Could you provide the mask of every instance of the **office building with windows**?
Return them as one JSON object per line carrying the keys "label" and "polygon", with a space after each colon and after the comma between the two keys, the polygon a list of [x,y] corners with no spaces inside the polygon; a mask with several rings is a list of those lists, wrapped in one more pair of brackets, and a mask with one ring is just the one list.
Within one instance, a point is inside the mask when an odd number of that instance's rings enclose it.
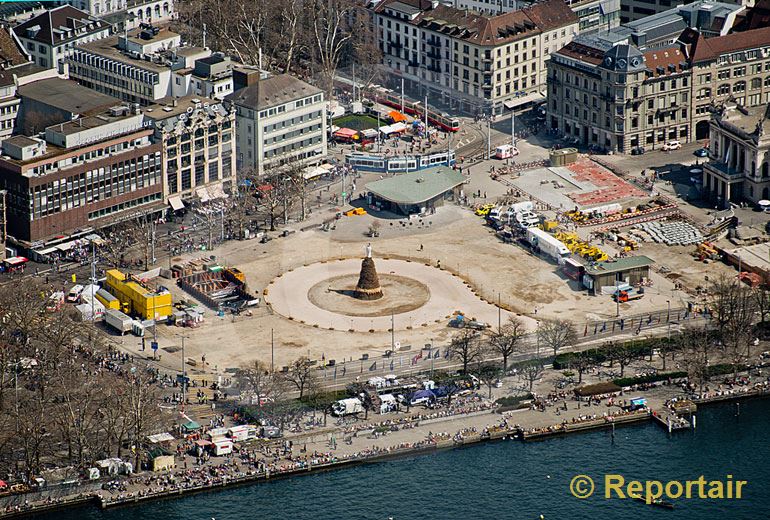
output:
{"label": "office building with windows", "polygon": [[467,9],[463,10],[441,4],[436,0],[384,0],[375,7],[375,23],[384,64],[390,75],[391,85],[395,87],[403,80],[408,91],[421,99],[427,95],[436,104],[448,105],[451,109],[474,114],[500,114],[506,109],[519,108],[544,99],[546,73],[545,64],[551,54],[561,48],[576,36],[579,26],[577,15],[561,0],[546,0],[531,7],[494,16],[485,16]]}
{"label": "office building with windows", "polygon": [[157,211],[163,208],[161,144],[152,140],[153,129],[146,126],[144,116],[139,110],[117,105],[106,110],[45,128],[45,139],[16,135],[3,141],[0,162],[0,188],[7,191],[8,234],[24,243],[44,243],[46,239],[84,229],[109,225],[145,212]]}
{"label": "office building with windows", "polygon": [[145,116],[154,130],[154,139],[161,144],[163,171],[163,187],[164,199],[175,209],[181,209],[185,202],[194,198],[201,201],[222,197],[233,188],[236,182],[235,155],[235,112],[232,107],[226,108],[222,102],[213,99],[188,97],[170,100],[165,104],[153,106],[145,110]]}
{"label": "office building with windows", "polygon": [[258,79],[228,97],[227,101],[235,106],[236,118],[237,163],[239,168],[254,169],[258,175],[270,174],[270,168],[289,163],[300,163],[304,165],[319,164],[327,155],[326,104],[321,90],[287,74]]}
{"label": "office building with windows", "polygon": [[46,11],[13,28],[14,32],[36,64],[44,68],[52,68],[57,70],[61,73],[65,73],[64,59],[71,54],[75,46],[108,37],[110,33],[111,27],[107,22],[69,5],[64,5]]}

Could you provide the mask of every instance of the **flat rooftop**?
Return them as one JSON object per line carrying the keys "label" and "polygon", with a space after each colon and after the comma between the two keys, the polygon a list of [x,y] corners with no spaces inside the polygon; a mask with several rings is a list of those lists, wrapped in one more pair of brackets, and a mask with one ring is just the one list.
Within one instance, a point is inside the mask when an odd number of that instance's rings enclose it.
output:
{"label": "flat rooftop", "polygon": [[464,175],[458,171],[447,167],[438,167],[412,173],[398,174],[392,177],[373,182],[367,185],[366,189],[380,198],[397,204],[414,205],[430,200],[464,183],[466,179]]}
{"label": "flat rooftop", "polygon": [[758,122],[762,122],[765,131],[767,131],[770,123],[767,117],[768,105],[761,105],[752,107],[732,107],[728,108],[722,117],[721,121],[746,133],[751,134],[756,130]]}
{"label": "flat rooftop", "polygon": [[23,98],[28,98],[66,112],[77,114],[86,114],[90,112],[103,110],[111,106],[120,104],[119,100],[110,96],[103,94],[82,86],[73,81],[55,78],[36,81],[19,87],[19,95]]}
{"label": "flat rooftop", "polygon": [[[128,111],[126,114],[115,116],[107,112],[84,117],[80,117],[74,120],[67,122],[53,125],[48,128],[52,128],[58,133],[69,135],[90,129],[97,128],[104,125],[136,116]],[[52,144],[48,143],[49,147]]]}
{"label": "flat rooftop", "polygon": [[586,273],[590,275],[595,275],[608,274],[626,271],[632,269],[647,267],[653,265],[655,262],[647,256],[632,256],[630,257],[620,258],[613,261],[600,262],[590,266],[586,266]]}
{"label": "flat rooftop", "polygon": [[[115,35],[109,37],[83,44],[78,46],[81,50],[92,53],[141,68],[147,70],[157,72],[169,70],[169,66],[141,59],[133,58],[118,48],[119,36]],[[147,44],[148,40],[138,40]],[[165,31],[161,31],[159,35]]]}
{"label": "flat rooftop", "polygon": [[766,272],[770,272],[770,243],[766,242],[753,245],[727,250],[727,252],[737,257],[740,257],[742,263],[748,266],[760,269]]}

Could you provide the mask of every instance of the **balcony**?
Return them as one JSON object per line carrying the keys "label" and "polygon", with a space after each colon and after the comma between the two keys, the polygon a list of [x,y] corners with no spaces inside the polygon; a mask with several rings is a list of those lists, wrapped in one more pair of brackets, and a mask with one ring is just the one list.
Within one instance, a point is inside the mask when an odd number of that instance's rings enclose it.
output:
{"label": "balcony", "polygon": [[426,52],[427,57],[434,59],[441,59],[441,54],[440,50],[436,50],[430,49]]}
{"label": "balcony", "polygon": [[427,46],[428,45],[432,47],[436,47],[440,48],[441,46],[441,41],[437,39],[428,39],[427,41],[426,39]]}
{"label": "balcony", "polygon": [[484,63],[489,63],[493,62],[493,58],[490,54],[490,56],[483,56],[480,60]]}
{"label": "balcony", "polygon": [[491,90],[493,87],[494,86],[490,83],[485,83],[481,85],[482,89],[486,91],[487,90]]}
{"label": "balcony", "polygon": [[717,161],[711,160],[703,164],[705,169],[709,170],[728,182],[734,182],[742,180],[745,175],[744,172],[738,169],[729,167],[727,164]]}

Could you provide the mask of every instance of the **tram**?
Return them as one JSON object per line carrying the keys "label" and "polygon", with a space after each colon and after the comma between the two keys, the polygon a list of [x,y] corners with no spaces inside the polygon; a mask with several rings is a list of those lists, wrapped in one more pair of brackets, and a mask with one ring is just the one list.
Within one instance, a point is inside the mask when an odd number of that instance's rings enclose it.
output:
{"label": "tram", "polygon": [[[368,96],[373,98],[376,102],[401,110],[402,105],[401,100],[401,95],[391,90],[380,87],[376,87],[368,91]],[[458,118],[443,115],[429,108],[427,115],[429,123],[446,131],[457,132],[460,128],[460,122]],[[404,97],[403,112],[420,119],[425,116],[425,108],[423,103],[419,101],[414,101]]]}
{"label": "tram", "polygon": [[452,167],[455,163],[455,152],[453,151],[443,151],[430,154],[413,156],[400,156],[390,157],[381,155],[358,152],[353,152],[346,155],[345,160],[346,164],[353,166],[356,170],[383,173],[393,173],[412,172],[434,167],[443,166]]}

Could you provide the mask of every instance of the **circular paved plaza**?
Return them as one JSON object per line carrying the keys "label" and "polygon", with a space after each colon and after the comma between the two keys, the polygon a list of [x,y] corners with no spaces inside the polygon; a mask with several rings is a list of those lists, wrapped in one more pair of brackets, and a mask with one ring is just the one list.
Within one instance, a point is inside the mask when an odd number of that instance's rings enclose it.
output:
{"label": "circular paved plaza", "polygon": [[[375,264],[383,291],[383,298],[366,302],[355,298],[353,294],[361,267],[361,259],[332,260],[304,266],[282,274],[270,283],[265,299],[276,313],[296,321],[321,328],[361,332],[390,330],[392,314],[396,330],[430,326],[447,321],[454,312],[458,311],[470,318],[497,324],[498,308],[479,299],[461,279],[448,272],[425,264],[400,260],[374,258]],[[502,311],[504,321],[508,318],[508,312]]]}

